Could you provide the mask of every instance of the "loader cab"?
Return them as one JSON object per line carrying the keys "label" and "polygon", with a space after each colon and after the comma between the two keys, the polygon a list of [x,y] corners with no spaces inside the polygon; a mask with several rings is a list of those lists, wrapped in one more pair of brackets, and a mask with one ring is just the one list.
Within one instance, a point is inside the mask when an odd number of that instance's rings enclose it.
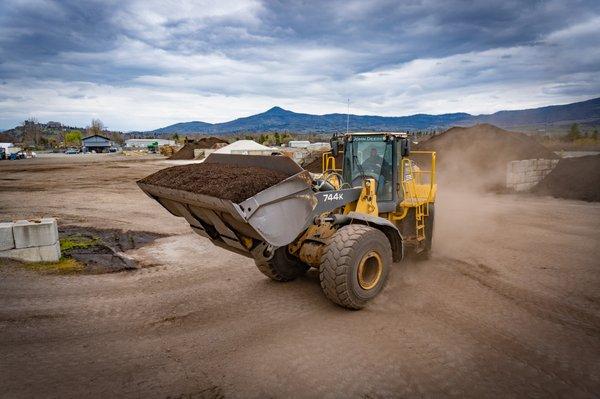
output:
{"label": "loader cab", "polygon": [[343,180],[353,187],[360,187],[364,178],[372,178],[376,181],[377,193],[377,203],[380,212],[392,212],[396,210],[397,205],[401,200],[402,190],[399,190],[399,165],[402,157],[408,155],[408,139],[396,134],[355,133],[344,136]]}

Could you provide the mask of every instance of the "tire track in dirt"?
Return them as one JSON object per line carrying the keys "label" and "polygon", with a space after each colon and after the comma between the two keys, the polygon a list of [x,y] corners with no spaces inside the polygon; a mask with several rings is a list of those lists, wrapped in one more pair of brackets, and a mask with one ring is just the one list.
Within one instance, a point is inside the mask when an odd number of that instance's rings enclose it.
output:
{"label": "tire track in dirt", "polygon": [[[584,393],[588,397],[595,397],[600,387],[599,381],[595,378],[593,368],[587,368],[583,367],[575,368],[565,365],[564,359],[546,354],[535,348],[527,345],[518,337],[505,332],[495,326],[484,321],[480,318],[476,319],[440,301],[435,300],[426,308],[422,309],[422,313],[455,330],[475,341],[482,347],[487,347],[501,356],[507,357],[533,370],[537,373],[547,377],[542,380],[552,380],[552,384],[537,386],[545,391],[547,395],[552,396],[559,394],[558,396],[579,396]],[[575,388],[578,392],[572,392]],[[557,380],[560,384],[555,384]]]}
{"label": "tire track in dirt", "polygon": [[497,273],[490,268],[482,264],[470,263],[462,260],[450,258],[440,258],[440,263],[475,281],[484,287],[491,290],[534,316],[565,326],[584,331],[588,335],[592,337],[600,337],[600,317],[564,302],[560,302],[549,297],[538,295],[533,292],[508,283],[497,277]]}

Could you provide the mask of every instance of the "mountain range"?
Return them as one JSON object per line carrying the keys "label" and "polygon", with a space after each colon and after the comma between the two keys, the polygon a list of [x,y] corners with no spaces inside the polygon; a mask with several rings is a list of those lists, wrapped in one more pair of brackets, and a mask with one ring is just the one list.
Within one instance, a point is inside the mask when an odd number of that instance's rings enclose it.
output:
{"label": "mountain range", "polygon": [[[360,115],[349,115],[350,129],[354,131],[406,131],[442,129],[452,126],[468,126],[480,123],[488,123],[507,128],[520,126],[559,125],[574,123],[600,124],[600,97],[588,100],[564,105],[557,105],[531,109],[503,111],[485,115],[473,115],[466,113],[453,113],[436,115],[418,114],[408,116],[392,117]],[[321,115],[298,113],[275,106],[265,112],[227,122],[214,124],[198,121],[178,123],[145,133],[157,136],[176,133],[180,134],[192,133],[215,134],[270,132],[316,133],[325,133],[345,130],[347,115],[338,113]]]}

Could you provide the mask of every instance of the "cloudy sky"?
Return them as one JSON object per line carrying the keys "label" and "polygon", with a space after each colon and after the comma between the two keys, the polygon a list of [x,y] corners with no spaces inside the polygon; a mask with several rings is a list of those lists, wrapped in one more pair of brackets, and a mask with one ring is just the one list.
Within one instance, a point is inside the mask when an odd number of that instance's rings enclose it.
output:
{"label": "cloudy sky", "polygon": [[220,122],[261,112],[275,105],[299,112],[315,113],[346,112],[346,98],[351,98],[351,113],[391,115],[457,112],[483,113],[579,101],[600,95],[600,1],[436,1],[302,1],[102,1],[1,0],[0,5],[0,128],[9,128],[28,117],[86,126],[92,118],[100,118],[111,129],[124,130],[153,129],[177,122],[195,120]]}

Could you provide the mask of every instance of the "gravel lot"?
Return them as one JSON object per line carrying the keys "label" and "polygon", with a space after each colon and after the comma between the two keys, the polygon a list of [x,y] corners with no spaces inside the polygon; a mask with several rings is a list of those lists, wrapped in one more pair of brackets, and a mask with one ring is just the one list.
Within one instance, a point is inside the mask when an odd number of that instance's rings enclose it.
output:
{"label": "gravel lot", "polygon": [[404,262],[394,266],[387,289],[365,309],[354,313],[335,306],[322,295],[315,272],[291,283],[275,283],[265,278],[250,260],[212,246],[208,241],[191,233],[185,221],[172,216],[138,190],[134,181],[169,165],[159,157],[131,158],[101,154],[87,157],[57,157],[0,163],[0,220],[54,215],[60,224],[157,232],[169,236],[127,253],[151,268],[117,274],[57,276],[37,274],[0,262],[0,387],[3,397],[364,397],[521,397],[528,396],[595,397],[600,388],[600,204],[543,198],[455,193],[442,188],[437,203],[433,258],[426,262]]}

